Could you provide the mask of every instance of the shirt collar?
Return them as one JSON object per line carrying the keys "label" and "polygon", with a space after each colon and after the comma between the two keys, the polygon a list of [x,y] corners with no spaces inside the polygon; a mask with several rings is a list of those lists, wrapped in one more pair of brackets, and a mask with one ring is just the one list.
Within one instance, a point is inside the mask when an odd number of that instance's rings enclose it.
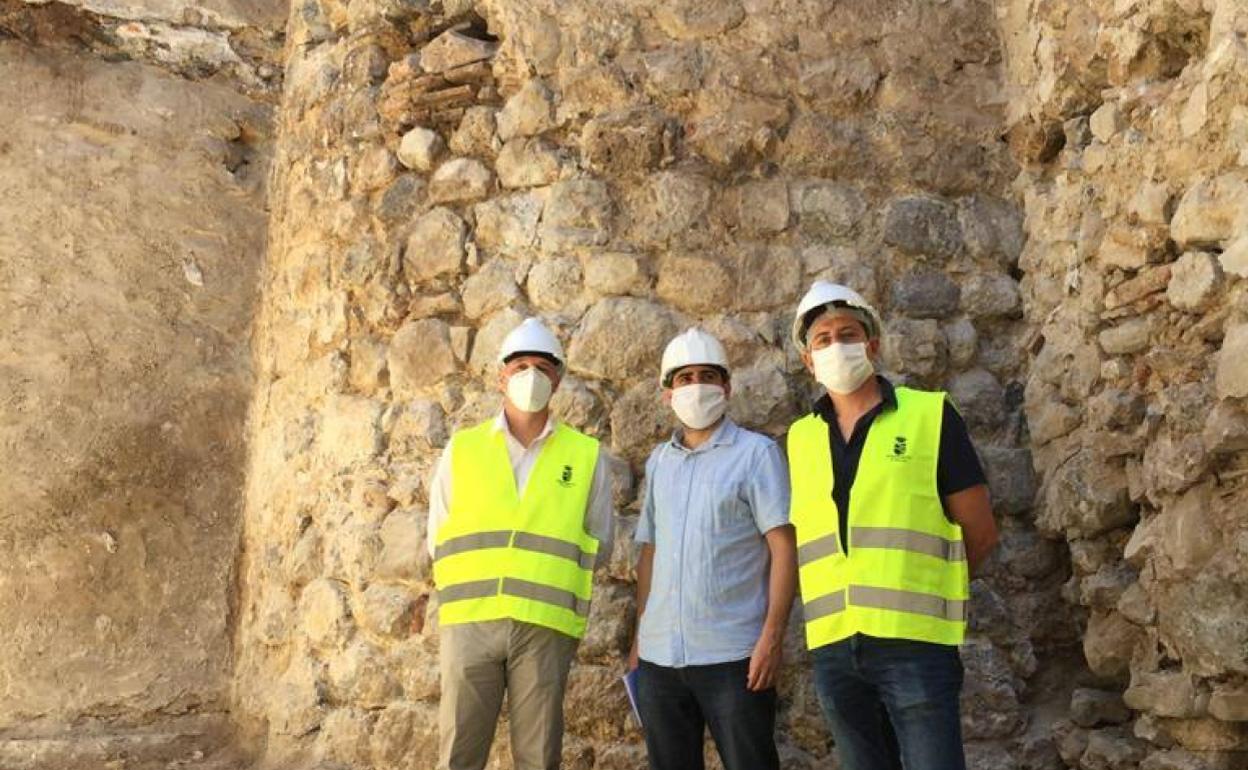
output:
{"label": "shirt collar", "polygon": [[730,445],[734,443],[740,429],[730,417],[725,416],[718,428],[713,432],[708,440],[695,449],[691,449],[683,444],[681,440],[683,429],[677,428],[672,434],[670,442],[674,447],[687,452],[693,452],[702,451],[717,446]]}
{"label": "shirt collar", "polygon": [[[492,428],[493,432],[497,434],[501,432],[514,441],[518,441],[511,431],[504,411],[500,410],[496,416]],[[550,414],[542,430],[534,441],[536,443],[549,436],[553,431],[556,425],[557,421],[553,414]]]}
{"label": "shirt collar", "polygon": [[[895,387],[887,378],[881,375],[875,375],[880,388],[882,401],[878,408],[893,410],[897,409],[897,401]],[[814,404],[813,411],[825,420],[830,422],[835,419],[836,414],[834,405],[829,394],[825,392]]]}

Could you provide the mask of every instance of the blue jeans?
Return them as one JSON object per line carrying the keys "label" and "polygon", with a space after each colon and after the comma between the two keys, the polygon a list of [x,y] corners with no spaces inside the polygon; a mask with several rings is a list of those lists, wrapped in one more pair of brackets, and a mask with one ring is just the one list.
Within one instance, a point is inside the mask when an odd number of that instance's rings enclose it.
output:
{"label": "blue jeans", "polygon": [[749,663],[749,659],[721,664],[672,668],[641,661],[638,676],[638,709],[642,719],[651,770],[704,770],[703,744],[704,730],[709,727],[725,770],[779,770],[779,760],[774,738],[777,698],[775,688],[757,693],[746,688]]}
{"label": "blue jeans", "polygon": [[960,723],[960,693],[964,674],[956,646],[857,635],[813,650],[815,686],[843,770],[966,770]]}

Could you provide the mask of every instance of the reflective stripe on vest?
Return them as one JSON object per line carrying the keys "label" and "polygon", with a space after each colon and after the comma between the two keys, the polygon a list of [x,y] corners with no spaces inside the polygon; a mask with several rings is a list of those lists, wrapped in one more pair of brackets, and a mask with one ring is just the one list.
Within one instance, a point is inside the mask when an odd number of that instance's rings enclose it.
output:
{"label": "reflective stripe on vest", "polygon": [[936,468],[945,395],[898,387],[896,409],[881,410],[870,427],[851,492],[847,549],[840,544],[837,507],[832,495],[834,480],[827,423],[812,413],[791,426],[788,441],[792,494],[791,521],[796,528],[800,582],[808,645],[811,650],[858,633],[955,645],[963,640],[969,591],[965,548],[960,527],[947,520],[936,487]]}
{"label": "reflective stripe on vest", "polygon": [[560,424],[545,440],[521,497],[517,492],[504,437],[491,421],[456,434],[452,439],[450,511],[445,522],[438,528],[433,577],[438,588],[439,622],[446,625],[509,618],[544,626],[579,638],[584,632],[592,588],[592,572],[599,543],[585,531],[585,518],[598,450],[598,441]]}
{"label": "reflective stripe on vest", "polygon": [[470,534],[447,540],[435,548],[435,560],[456,554],[477,550],[509,547],[557,556],[573,562],[585,569],[593,569],[596,554],[584,552],[577,544],[542,535],[518,531],[504,530]]}

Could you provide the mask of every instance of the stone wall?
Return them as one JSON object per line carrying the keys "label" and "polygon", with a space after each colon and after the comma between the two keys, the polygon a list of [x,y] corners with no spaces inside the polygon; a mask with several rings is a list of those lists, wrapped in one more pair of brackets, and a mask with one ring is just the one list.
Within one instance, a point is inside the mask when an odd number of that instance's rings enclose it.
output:
{"label": "stone wall", "polygon": [[1248,733],[1248,526],[1243,515],[1248,499],[1248,284],[1248,84],[1248,7],[1238,0],[1054,3],[1019,0],[1003,4],[1004,41],[1012,83],[1009,138],[1024,168],[1015,184],[1026,205],[1028,243],[1020,260],[1026,316],[1036,331],[1026,397],[1029,427],[1043,486],[1037,522],[1044,534],[1068,540],[1074,572],[1063,594],[1082,609],[1080,626],[1089,674],[1071,699],[1069,719],[1058,731],[1062,757],[1071,768],[1245,768]]}
{"label": "stone wall", "polygon": [[[571,371],[554,403],[561,417],[604,440],[615,473],[619,539],[571,679],[567,768],[643,768],[645,753],[616,681],[633,622],[632,536],[643,457],[673,426],[655,385],[658,355],[671,334],[698,322],[725,340],[734,368],[733,415],[778,438],[815,394],[787,337],[794,303],[814,278],[854,284],[885,313],[888,370],[900,380],[950,391],[971,426],[989,473],[1003,535],[1000,551],[974,585],[964,710],[972,767],[1032,770],[1239,770],[1248,749],[1248,353],[1248,11],[1240,0],[840,0],[562,0],[295,0],[293,6],[248,0],[101,0],[40,4],[0,1],[0,373],[4,527],[0,532],[0,767],[15,768],[237,766],[215,749],[236,740],[274,766],[381,769],[430,765],[435,752],[438,636],[424,541],[428,472],[451,432],[497,410],[494,351],[521,316],[539,314],[565,339]],[[795,617],[781,689],[781,744],[786,768],[833,767]],[[496,767],[506,767],[506,730],[500,730]]]}
{"label": "stone wall", "polygon": [[159,62],[107,62],[79,43],[86,34],[107,50],[106,22],[75,21],[63,8],[0,5],[0,426],[0,767],[102,767],[121,756],[182,757],[209,750],[227,738],[234,582],[244,464],[243,427],[250,397],[249,330],[265,230],[263,200],[270,108],[225,82],[194,81],[170,72]]}
{"label": "stone wall", "polygon": [[[813,278],[851,283],[879,305],[888,322],[888,366],[904,381],[949,389],[967,417],[987,463],[1005,538],[1000,555],[974,587],[974,631],[967,647],[966,727],[975,767],[1050,768],[1058,764],[1044,709],[1067,702],[1073,627],[1058,594],[1068,570],[1063,549],[1037,536],[1031,521],[1035,485],[1022,410],[1031,334],[1018,285],[1023,217],[1008,195],[1018,170],[999,135],[1007,107],[994,9],[989,2],[555,2],[444,2],[431,7],[380,0],[301,0],[292,8],[262,314],[259,319],[238,642],[237,715],[270,761],[379,769],[430,765],[436,749],[437,629],[424,541],[428,474],[448,435],[498,409],[494,358],[502,336],[526,314],[541,314],[566,340],[571,370],[554,402],[561,417],[603,439],[615,471],[619,540],[609,571],[599,578],[590,628],[571,678],[567,768],[644,767],[644,750],[616,680],[633,622],[631,543],[641,462],[672,425],[654,382],[666,339],[700,322],[725,340],[734,369],[733,415],[745,425],[777,435],[811,403],[812,385],[787,337],[794,304]],[[832,762],[795,622],[781,693],[785,767],[829,767]],[[499,766],[505,766],[506,730],[499,730]]]}

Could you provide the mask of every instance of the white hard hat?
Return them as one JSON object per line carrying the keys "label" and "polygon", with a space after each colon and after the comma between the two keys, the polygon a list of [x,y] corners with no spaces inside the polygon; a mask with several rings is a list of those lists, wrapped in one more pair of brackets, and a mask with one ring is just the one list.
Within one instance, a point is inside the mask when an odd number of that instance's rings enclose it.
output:
{"label": "white hard hat", "polygon": [[799,349],[806,349],[805,334],[810,322],[814,320],[814,313],[829,305],[857,310],[866,316],[868,337],[873,338],[880,336],[882,325],[878,313],[859,293],[845,286],[824,281],[815,281],[798,305],[792,329],[792,340]]}
{"label": "white hard hat", "polygon": [[662,356],[660,384],[664,387],[670,387],[670,378],[675,371],[683,367],[693,365],[706,365],[718,367],[727,374],[728,370],[727,356],[721,343],[712,335],[696,327],[692,327],[671,340],[666,347]]}
{"label": "white hard hat", "polygon": [[505,363],[513,356],[524,353],[542,354],[554,358],[562,369],[566,361],[561,344],[555,336],[538,318],[530,317],[509,332],[503,341],[499,353],[499,363]]}

